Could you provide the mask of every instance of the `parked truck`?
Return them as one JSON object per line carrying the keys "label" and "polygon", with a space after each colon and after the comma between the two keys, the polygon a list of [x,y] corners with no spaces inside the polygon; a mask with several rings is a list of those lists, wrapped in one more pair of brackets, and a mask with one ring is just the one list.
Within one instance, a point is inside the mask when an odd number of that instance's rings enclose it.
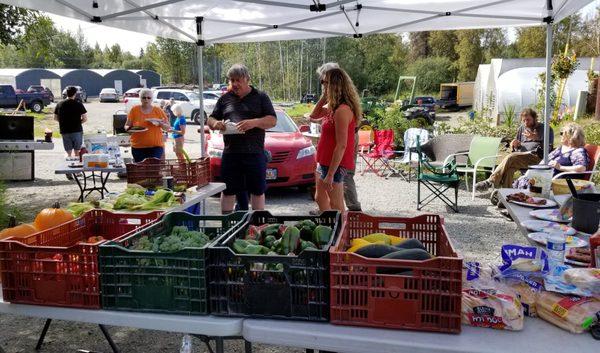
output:
{"label": "parked truck", "polygon": [[47,94],[37,92],[35,93],[17,93],[12,85],[0,85],[0,108],[17,108],[22,100],[24,104],[23,108],[31,110],[32,112],[41,113],[44,107],[50,104],[50,100]]}
{"label": "parked truck", "polygon": [[473,106],[473,96],[474,82],[459,82],[457,83],[444,83],[440,85],[440,99],[437,103],[442,109],[459,109],[464,107]]}

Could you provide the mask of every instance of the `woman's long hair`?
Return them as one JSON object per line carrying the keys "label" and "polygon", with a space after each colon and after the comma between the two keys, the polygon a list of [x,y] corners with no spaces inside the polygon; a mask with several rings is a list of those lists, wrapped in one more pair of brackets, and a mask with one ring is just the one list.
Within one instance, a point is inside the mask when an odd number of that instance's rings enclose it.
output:
{"label": "woman's long hair", "polygon": [[334,68],[327,71],[324,76],[328,106],[331,111],[335,111],[341,104],[347,104],[351,109],[354,114],[354,118],[357,123],[359,122],[362,116],[362,108],[357,90],[352,80],[344,70],[340,68]]}

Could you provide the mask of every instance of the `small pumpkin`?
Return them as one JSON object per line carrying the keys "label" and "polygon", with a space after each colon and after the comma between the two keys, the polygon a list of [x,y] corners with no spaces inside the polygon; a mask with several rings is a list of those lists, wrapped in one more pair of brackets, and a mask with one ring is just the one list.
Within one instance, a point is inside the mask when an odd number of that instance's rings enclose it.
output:
{"label": "small pumpkin", "polygon": [[31,224],[23,224],[17,225],[16,219],[14,216],[10,216],[9,219],[8,228],[4,229],[5,230],[0,231],[0,239],[10,238],[8,237],[23,238],[35,233],[39,231]]}
{"label": "small pumpkin", "polygon": [[59,225],[63,224],[74,219],[73,215],[65,209],[61,209],[59,203],[57,202],[50,208],[46,208],[39,212],[34,221],[33,224],[34,227],[41,231],[52,228]]}

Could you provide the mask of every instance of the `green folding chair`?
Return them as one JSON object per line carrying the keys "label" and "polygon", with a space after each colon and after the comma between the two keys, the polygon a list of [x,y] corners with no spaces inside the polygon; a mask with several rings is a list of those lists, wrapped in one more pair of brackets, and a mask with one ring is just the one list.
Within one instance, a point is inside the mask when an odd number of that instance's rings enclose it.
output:
{"label": "green folding chair", "polygon": [[[459,213],[458,206],[458,187],[460,183],[460,178],[457,172],[456,158],[452,158],[442,166],[435,166],[430,164],[427,157],[423,152],[418,137],[417,144],[418,162],[417,166],[418,198],[418,202],[417,209],[420,210],[436,199],[440,199],[455,212]],[[421,200],[421,184],[425,186],[431,192],[428,196]],[[452,188],[454,189],[454,202],[446,195],[446,191]]]}
{"label": "green folding chair", "polygon": [[476,136],[472,140],[468,152],[457,153],[449,155],[443,163],[447,163],[453,158],[460,155],[467,155],[468,157],[466,164],[457,166],[457,172],[465,175],[465,182],[467,191],[469,191],[469,186],[468,175],[472,173],[472,201],[475,197],[475,185],[477,181],[477,172],[483,172],[487,174],[492,173],[496,166],[497,160],[500,155],[498,154],[501,142],[501,138]]}

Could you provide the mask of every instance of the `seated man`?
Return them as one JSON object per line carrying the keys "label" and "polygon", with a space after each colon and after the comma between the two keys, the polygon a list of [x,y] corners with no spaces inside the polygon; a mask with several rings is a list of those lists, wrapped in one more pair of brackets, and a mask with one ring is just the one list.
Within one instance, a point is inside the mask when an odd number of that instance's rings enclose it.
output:
{"label": "seated man", "polygon": [[[531,165],[537,164],[543,159],[543,148],[544,124],[537,122],[537,114],[533,109],[525,108],[520,115],[522,124],[517,131],[516,137],[511,143],[512,152],[504,158],[487,180],[481,181],[475,185],[476,191],[485,191],[492,187],[512,188],[514,173],[522,169],[526,169]],[[553,142],[553,132],[550,128],[550,148],[552,148]]]}

